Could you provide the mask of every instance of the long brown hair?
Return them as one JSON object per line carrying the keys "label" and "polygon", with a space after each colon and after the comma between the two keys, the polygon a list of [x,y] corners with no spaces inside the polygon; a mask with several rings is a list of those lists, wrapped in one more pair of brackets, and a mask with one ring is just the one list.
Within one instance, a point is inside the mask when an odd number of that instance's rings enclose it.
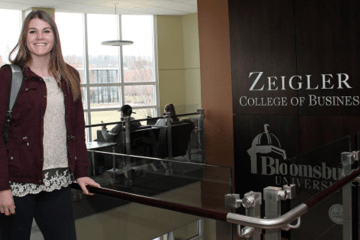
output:
{"label": "long brown hair", "polygon": [[174,122],[178,121],[180,120],[176,117],[176,113],[174,105],[170,103],[171,104],[167,104],[164,109],[166,112],[170,112],[171,114],[171,116]]}
{"label": "long brown hair", "polygon": [[[27,47],[27,35],[29,24],[32,19],[37,18],[47,22],[51,26],[54,36],[54,42],[50,57],[49,70],[57,81],[60,84],[60,77],[57,72],[59,72],[61,76],[66,82],[68,87],[71,91],[73,96],[73,102],[81,98],[80,79],[78,74],[76,70],[67,64],[65,62],[62,53],[60,39],[58,29],[54,20],[49,14],[41,10],[37,10],[29,13],[24,21],[18,43],[10,53],[9,57],[9,61],[14,64],[20,65],[25,63],[25,67],[31,66],[32,59],[31,55]],[[18,48],[18,52],[14,60],[11,59],[12,54],[17,50]]]}

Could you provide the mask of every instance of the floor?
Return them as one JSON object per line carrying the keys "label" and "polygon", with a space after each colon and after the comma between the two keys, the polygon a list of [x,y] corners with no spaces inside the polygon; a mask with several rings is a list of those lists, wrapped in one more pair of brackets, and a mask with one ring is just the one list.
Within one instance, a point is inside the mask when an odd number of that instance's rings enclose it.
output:
{"label": "floor", "polygon": [[37,225],[36,224],[35,219],[33,222],[31,236],[30,240],[44,240],[44,239]]}

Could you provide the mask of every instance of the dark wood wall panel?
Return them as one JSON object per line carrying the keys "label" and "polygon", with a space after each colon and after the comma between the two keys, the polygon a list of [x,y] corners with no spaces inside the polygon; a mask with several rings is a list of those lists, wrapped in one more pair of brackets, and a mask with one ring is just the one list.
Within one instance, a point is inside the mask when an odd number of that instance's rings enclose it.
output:
{"label": "dark wood wall panel", "polygon": [[[277,76],[279,85],[281,76],[288,76],[296,72],[295,39],[293,8],[293,1],[283,0],[270,1],[268,0],[255,0],[249,1],[229,0],[231,55],[233,98],[234,114],[297,114],[297,108],[290,105],[286,107],[244,107],[240,106],[239,101],[240,97],[244,96],[248,98],[266,98],[285,97],[289,99],[297,94],[297,92],[283,91],[268,91],[267,77],[272,76]],[[250,72],[263,72],[262,78],[256,86],[257,89],[264,85],[264,91],[249,91],[256,77],[254,73],[249,79]]]}
{"label": "dark wood wall panel", "polygon": [[[351,148],[354,149],[354,134],[360,131],[360,74],[358,69],[360,65],[359,45],[360,41],[360,1],[355,0],[228,0],[229,4],[232,93],[233,97],[234,146],[235,156],[235,191],[241,195],[251,190],[262,191],[265,186],[281,186],[287,179],[298,183],[299,203],[321,190],[318,184],[322,184],[323,189],[339,179],[291,174],[284,174],[274,168],[278,166],[304,166],[313,169],[323,166],[335,168],[340,166],[341,151],[348,151],[351,138]],[[310,220],[305,225],[307,229],[299,230],[296,235],[296,239],[335,239],[340,234],[337,226],[328,214],[330,208],[340,201],[335,197],[328,200],[328,204],[310,214]],[[287,99],[286,103],[280,106],[266,105],[268,98],[273,99],[278,98]],[[242,104],[238,101],[245,98],[257,100],[258,106]],[[248,75],[255,72],[263,72],[262,76],[257,83],[254,90],[250,90],[258,74]],[[294,156],[306,153],[312,152],[301,159]],[[339,144],[328,144],[342,138]],[[310,231],[310,227],[317,224],[318,228]],[[280,153],[286,152],[286,158],[282,158]],[[303,102],[299,104],[290,100]],[[249,151],[254,147],[254,152]]]}
{"label": "dark wood wall panel", "polygon": [[[348,106],[335,103],[333,98],[328,98],[329,106],[318,106],[322,102],[320,99],[312,102],[318,105],[300,108],[300,114],[323,115],[359,115],[358,107],[354,107],[354,96],[359,96],[360,84],[359,80],[360,76],[358,69],[360,61],[360,48],[359,44],[360,38],[360,23],[359,19],[360,5],[358,0],[336,1],[321,0],[313,1],[295,0],[296,51],[297,59],[297,71],[300,76],[311,75],[311,81],[312,87],[319,86],[320,89],[322,85],[322,78],[321,74],[332,74],[334,77],[327,86],[333,85],[333,89],[309,91],[302,89],[299,94],[309,99],[309,94],[319,97],[328,96],[349,96]],[[339,89],[337,73],[346,73],[349,77],[348,83],[351,88],[348,88],[343,84],[344,89]]]}

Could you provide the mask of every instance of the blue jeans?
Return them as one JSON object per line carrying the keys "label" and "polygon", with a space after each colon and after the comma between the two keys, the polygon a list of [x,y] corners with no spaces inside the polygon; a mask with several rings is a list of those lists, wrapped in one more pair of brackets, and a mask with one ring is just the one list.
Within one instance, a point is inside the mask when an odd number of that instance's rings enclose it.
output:
{"label": "blue jeans", "polygon": [[42,192],[38,194],[29,194],[23,197],[14,197],[16,215],[6,216],[0,213],[0,240],[30,240],[32,222],[34,217],[39,228],[43,235],[45,240],[76,240],[75,222],[73,213],[71,195],[71,186],[50,192]]}

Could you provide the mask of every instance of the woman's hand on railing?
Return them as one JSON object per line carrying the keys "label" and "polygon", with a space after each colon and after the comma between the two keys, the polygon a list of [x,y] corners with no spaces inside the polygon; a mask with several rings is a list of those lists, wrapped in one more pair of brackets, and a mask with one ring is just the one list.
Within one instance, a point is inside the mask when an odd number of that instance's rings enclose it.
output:
{"label": "woman's hand on railing", "polygon": [[11,190],[10,189],[8,190],[0,191],[0,211],[1,213],[6,215],[7,216],[14,215],[15,213],[15,206]]}
{"label": "woman's hand on railing", "polygon": [[82,178],[78,178],[77,181],[82,190],[85,195],[95,195],[92,193],[90,193],[86,187],[87,186],[91,186],[99,188],[101,187],[100,184],[96,183],[95,181],[88,177],[80,177]]}

